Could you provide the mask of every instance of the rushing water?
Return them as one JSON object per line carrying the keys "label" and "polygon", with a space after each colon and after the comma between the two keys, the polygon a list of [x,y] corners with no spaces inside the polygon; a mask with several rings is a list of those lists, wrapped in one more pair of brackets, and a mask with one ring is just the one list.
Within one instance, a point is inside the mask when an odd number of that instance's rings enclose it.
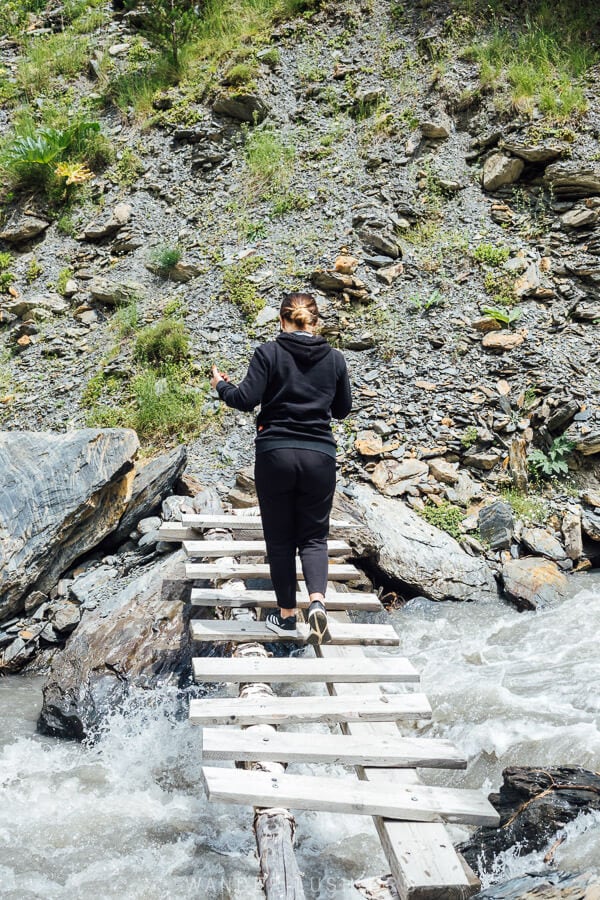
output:
{"label": "rushing water", "polygon": [[[0,897],[4,900],[84,900],[146,900],[222,898],[245,900],[260,896],[249,808],[205,804],[200,787],[200,734],[181,716],[181,702],[169,691],[137,694],[126,709],[113,715],[94,747],[36,736],[35,722],[40,702],[40,681],[16,676],[0,680]],[[597,636],[600,630],[600,577],[593,575],[581,581],[570,599],[545,611],[520,614],[504,604],[437,604],[417,599],[392,615],[401,638],[400,652],[410,656],[422,673],[422,684],[435,709],[435,724],[424,727],[423,733],[451,738],[469,754],[468,772],[440,773],[432,781],[496,790],[504,766],[576,764],[600,770],[600,659]],[[351,881],[363,876],[385,873],[386,866],[370,819],[305,812],[297,814],[297,853],[309,897],[345,900],[356,896]],[[566,828],[566,839],[555,853],[556,866],[573,872],[600,865],[600,816],[581,816]],[[514,852],[503,855],[484,879],[486,884],[542,867],[543,852],[523,857]],[[466,829],[453,828],[455,840],[467,836]],[[319,686],[303,686],[307,692],[318,693]]]}

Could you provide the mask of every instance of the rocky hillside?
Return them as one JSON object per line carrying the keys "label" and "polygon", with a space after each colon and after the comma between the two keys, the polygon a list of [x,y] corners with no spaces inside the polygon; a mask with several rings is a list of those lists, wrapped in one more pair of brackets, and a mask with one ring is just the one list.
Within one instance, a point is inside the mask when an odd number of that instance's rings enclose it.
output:
{"label": "rocky hillside", "polygon": [[[282,289],[311,287],[318,291],[325,333],[347,353],[355,394],[355,412],[337,432],[344,478],[370,481],[387,496],[402,497],[428,520],[457,536],[469,554],[540,554],[553,560],[552,581],[563,571],[597,562],[600,552],[598,325],[600,318],[600,120],[598,109],[597,12],[590,3],[557,12],[535,2],[524,19],[503,3],[451,2],[302,2],[295,0],[209,4],[175,65],[148,38],[148,15],[142,7],[116,11],[102,2],[8,4],[0,19],[2,176],[6,188],[0,236],[0,422],[7,431],[119,425],[136,429],[145,454],[185,441],[191,470],[228,492],[237,469],[252,458],[252,417],[221,410],[205,379],[212,360],[240,377],[256,342],[273,337]],[[502,493],[504,499],[478,533],[477,511]]]}

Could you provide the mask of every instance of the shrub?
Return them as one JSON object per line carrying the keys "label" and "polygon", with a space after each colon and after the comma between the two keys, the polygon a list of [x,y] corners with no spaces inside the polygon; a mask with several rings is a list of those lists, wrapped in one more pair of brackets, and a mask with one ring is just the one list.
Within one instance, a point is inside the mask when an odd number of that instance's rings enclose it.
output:
{"label": "shrub", "polygon": [[479,262],[495,267],[501,266],[508,258],[510,254],[510,250],[506,247],[493,245],[489,243],[482,243],[477,246],[473,253],[474,258]]}
{"label": "shrub", "polygon": [[31,259],[25,274],[26,282],[31,283],[41,276],[43,272],[43,267],[38,261],[34,255]]}
{"label": "shrub", "polygon": [[199,17],[191,0],[146,0],[145,6],[146,10],[141,29],[151,43],[168,51],[175,67],[179,66],[181,52],[185,44],[189,42],[199,26]]}
{"label": "shrub", "polygon": [[164,245],[154,249],[151,254],[151,265],[162,275],[166,277],[182,258],[183,252],[179,246]]}
{"label": "shrub", "polygon": [[138,335],[135,343],[134,358],[160,368],[166,364],[182,363],[189,355],[189,339],[182,322],[167,318],[145,328]]}
{"label": "shrub", "polygon": [[10,252],[0,252],[0,293],[5,293],[14,279],[14,275],[8,270],[12,262],[12,258]]}

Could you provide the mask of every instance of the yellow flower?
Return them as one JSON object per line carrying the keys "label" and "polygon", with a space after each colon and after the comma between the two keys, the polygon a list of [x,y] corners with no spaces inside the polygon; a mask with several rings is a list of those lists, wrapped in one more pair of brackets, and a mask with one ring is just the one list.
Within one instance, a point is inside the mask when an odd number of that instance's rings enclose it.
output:
{"label": "yellow flower", "polygon": [[55,169],[55,173],[57,177],[66,179],[65,184],[70,185],[84,183],[95,176],[83,163],[65,162],[60,162]]}

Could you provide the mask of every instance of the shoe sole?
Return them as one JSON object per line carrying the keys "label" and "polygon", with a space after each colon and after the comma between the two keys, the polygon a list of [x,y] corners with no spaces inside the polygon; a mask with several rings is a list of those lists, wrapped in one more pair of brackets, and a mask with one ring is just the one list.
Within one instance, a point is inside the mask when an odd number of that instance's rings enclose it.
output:
{"label": "shoe sole", "polygon": [[308,643],[312,645],[319,645],[323,643],[327,643],[331,641],[331,636],[328,627],[328,620],[326,612],[319,609],[309,614],[308,619],[308,623],[310,628],[310,632],[307,639]]}
{"label": "shoe sole", "polygon": [[265,620],[265,627],[270,630],[274,633],[285,637],[289,637],[293,639],[299,639],[299,634],[296,628],[292,630],[282,629],[275,625]]}

